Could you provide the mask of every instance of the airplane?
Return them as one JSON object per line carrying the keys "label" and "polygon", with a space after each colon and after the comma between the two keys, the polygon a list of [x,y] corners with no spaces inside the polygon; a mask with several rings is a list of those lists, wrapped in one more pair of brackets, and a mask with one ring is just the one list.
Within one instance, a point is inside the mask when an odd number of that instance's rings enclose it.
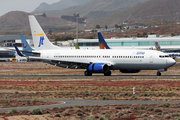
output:
{"label": "airplane", "polygon": [[127,69],[146,70],[157,70],[157,75],[160,76],[162,71],[167,71],[167,67],[168,68],[172,66],[177,62],[171,58],[166,54],[158,51],[144,50],[141,51],[137,50],[117,50],[109,49],[101,50],[103,49],[89,50],[85,50],[77,49],[71,50],[59,49],[59,47],[52,44],[49,40],[36,19],[33,15],[28,15],[30,24],[31,32],[33,39],[35,49],[40,55],[39,57],[29,56],[32,59],[37,59],[42,60],[46,62],[52,63],[57,66],[61,66],[62,65],[67,67],[65,68],[83,69],[87,69],[84,73],[85,76],[90,76],[94,73],[102,73],[106,76],[111,76],[111,70]]}
{"label": "airplane", "polygon": [[179,61],[180,57],[180,53],[178,52],[175,51],[177,50],[162,50],[158,42],[155,42],[155,47],[157,51],[161,51],[168,54],[169,56],[170,57],[176,60],[177,61]]}

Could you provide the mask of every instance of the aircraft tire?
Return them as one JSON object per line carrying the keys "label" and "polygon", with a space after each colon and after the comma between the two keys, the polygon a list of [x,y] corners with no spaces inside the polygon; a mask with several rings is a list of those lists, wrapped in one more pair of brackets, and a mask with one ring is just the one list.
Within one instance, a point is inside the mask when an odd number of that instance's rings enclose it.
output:
{"label": "aircraft tire", "polygon": [[106,72],[108,73],[104,73],[104,76],[111,76],[111,71]]}
{"label": "aircraft tire", "polygon": [[92,76],[92,73],[90,73],[87,71],[85,71],[84,74],[86,76]]}
{"label": "aircraft tire", "polygon": [[157,76],[161,76],[161,73],[159,72],[157,72]]}

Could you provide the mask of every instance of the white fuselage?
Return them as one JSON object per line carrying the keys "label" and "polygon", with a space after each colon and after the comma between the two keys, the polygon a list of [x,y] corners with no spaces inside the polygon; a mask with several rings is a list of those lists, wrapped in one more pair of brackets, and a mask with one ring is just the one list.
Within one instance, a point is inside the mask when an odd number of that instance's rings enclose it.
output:
{"label": "white fuselage", "polygon": [[171,58],[167,56],[169,55],[158,51],[146,50],[124,50],[110,49],[104,50],[106,49],[100,50],[102,49],[96,50],[69,50],[56,49],[52,50],[43,50],[39,51],[41,54],[40,58],[48,60],[67,61],[71,61],[79,63],[105,63],[112,67],[111,69],[115,70],[124,69],[131,69],[150,70],[156,70],[161,69],[168,68],[172,66],[177,62]]}

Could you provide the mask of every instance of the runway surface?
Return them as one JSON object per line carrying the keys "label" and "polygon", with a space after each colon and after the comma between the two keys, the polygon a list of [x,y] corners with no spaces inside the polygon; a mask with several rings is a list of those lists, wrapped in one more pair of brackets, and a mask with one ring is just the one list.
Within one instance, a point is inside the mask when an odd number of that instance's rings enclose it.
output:
{"label": "runway surface", "polygon": [[[59,100],[49,99],[45,99],[41,101],[60,101],[64,103],[60,104],[49,105],[37,106],[29,106],[23,107],[7,108],[2,108],[1,107],[0,112],[7,112],[12,109],[15,109],[19,111],[20,110],[28,109],[28,110],[33,108],[38,107],[41,109],[48,109],[46,108],[50,109],[54,107],[63,108],[63,107],[76,106],[85,106],[90,105],[88,106],[99,105],[124,105],[141,104],[162,104],[166,101],[126,101],[110,100]],[[180,101],[168,101],[172,104],[176,104],[180,103]]]}
{"label": "runway surface", "polygon": [[75,79],[80,78],[85,79],[100,78],[127,78],[131,79],[132,77],[132,79],[137,78],[148,78],[153,79],[160,78],[164,79],[162,78],[180,78],[180,75],[164,75],[160,76],[152,75],[114,75],[110,76],[98,75],[87,76],[81,75],[0,75],[1,78],[41,78],[39,77],[46,78],[64,78]]}

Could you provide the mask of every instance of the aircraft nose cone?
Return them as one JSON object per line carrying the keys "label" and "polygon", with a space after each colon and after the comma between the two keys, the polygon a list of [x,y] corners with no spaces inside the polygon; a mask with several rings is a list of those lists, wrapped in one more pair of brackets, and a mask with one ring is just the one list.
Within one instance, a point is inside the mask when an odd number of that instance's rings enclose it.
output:
{"label": "aircraft nose cone", "polygon": [[173,59],[169,59],[167,63],[171,66],[175,65],[176,63],[177,62]]}

